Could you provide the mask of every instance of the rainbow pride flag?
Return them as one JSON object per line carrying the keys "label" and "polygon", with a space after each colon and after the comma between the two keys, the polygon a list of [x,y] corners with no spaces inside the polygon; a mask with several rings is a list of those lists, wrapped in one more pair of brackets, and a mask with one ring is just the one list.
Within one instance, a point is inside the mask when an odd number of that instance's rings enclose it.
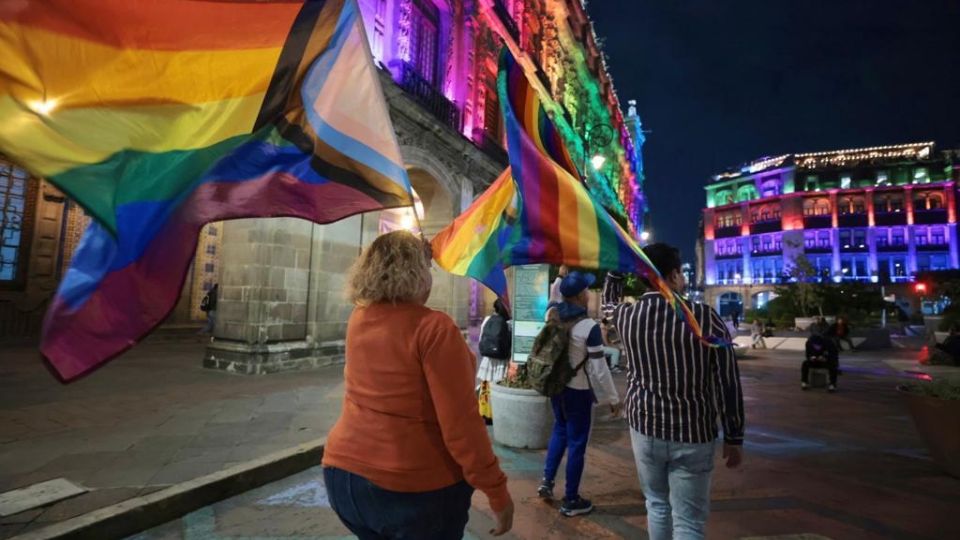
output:
{"label": "rainbow pride flag", "polygon": [[65,381],[80,376],[136,343],[167,316],[175,305],[192,259],[201,227],[211,221],[249,217],[290,216],[325,223],[366,211],[412,204],[409,183],[355,0],[244,2],[193,0],[24,0],[0,5],[0,151],[61,189],[94,217],[47,313],[40,350]]}
{"label": "rainbow pride flag", "polygon": [[482,282],[502,298],[506,298],[507,288],[504,269],[510,266],[545,263],[592,269],[616,270],[644,275],[674,306],[677,312],[699,338],[708,344],[723,345],[713,336],[704,336],[687,303],[672,291],[634,240],[591,195],[577,176],[577,171],[558,132],[521,66],[505,48],[501,53],[498,86],[506,130],[510,168],[449,226],[440,232],[432,241],[434,257],[439,266],[455,274],[472,277]]}

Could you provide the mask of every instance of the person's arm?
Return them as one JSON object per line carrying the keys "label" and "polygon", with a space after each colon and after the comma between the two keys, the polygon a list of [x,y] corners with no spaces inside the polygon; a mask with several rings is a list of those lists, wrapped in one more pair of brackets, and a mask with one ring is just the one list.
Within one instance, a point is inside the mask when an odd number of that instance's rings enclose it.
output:
{"label": "person's arm", "polygon": [[586,346],[588,358],[584,367],[590,380],[598,404],[607,404],[614,406],[619,405],[619,396],[615,386],[604,356],[604,346],[601,334],[600,325],[594,324],[587,337]]}
{"label": "person's arm", "polygon": [[[738,446],[742,445],[744,436],[744,417],[743,398],[738,367],[733,349],[729,347],[711,348],[713,375],[716,387],[720,393],[718,401],[724,434],[724,444]],[[710,312],[712,334],[726,342],[730,343],[730,336],[722,319],[711,307]]]}
{"label": "person's arm", "polygon": [[450,454],[461,467],[466,481],[487,496],[493,510],[498,513],[513,504],[507,488],[507,478],[499,466],[483,421],[476,406],[472,354],[455,324],[447,316],[437,312],[425,319],[418,330],[417,340],[425,376],[445,445]]}

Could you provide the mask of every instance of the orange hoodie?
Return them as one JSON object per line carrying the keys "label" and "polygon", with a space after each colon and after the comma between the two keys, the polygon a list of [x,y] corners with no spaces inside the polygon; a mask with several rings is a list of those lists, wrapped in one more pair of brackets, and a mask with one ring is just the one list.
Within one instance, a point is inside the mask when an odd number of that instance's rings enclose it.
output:
{"label": "orange hoodie", "polygon": [[348,322],[346,341],[345,391],[342,415],[330,433],[324,450],[323,465],[339,468],[358,475],[387,490],[402,492],[422,492],[440,489],[464,480],[486,494],[495,512],[504,509],[510,500],[506,477],[500,468],[478,409],[474,388],[476,360],[454,322],[443,313],[415,304],[375,304],[355,309]]}

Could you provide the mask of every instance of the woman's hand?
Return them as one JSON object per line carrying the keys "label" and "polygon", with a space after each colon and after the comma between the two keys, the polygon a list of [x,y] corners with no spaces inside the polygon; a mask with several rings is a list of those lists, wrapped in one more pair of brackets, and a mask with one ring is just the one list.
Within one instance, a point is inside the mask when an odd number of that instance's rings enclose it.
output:
{"label": "woman's hand", "polygon": [[494,536],[500,536],[511,530],[513,522],[514,510],[514,504],[511,499],[505,508],[499,512],[495,512],[496,526],[489,532]]}

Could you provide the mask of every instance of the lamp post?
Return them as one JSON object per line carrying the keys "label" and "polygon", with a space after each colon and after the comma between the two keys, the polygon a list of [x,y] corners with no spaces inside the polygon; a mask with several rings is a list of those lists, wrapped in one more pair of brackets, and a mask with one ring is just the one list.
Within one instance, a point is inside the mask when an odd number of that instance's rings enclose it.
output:
{"label": "lamp post", "polygon": [[613,140],[613,130],[608,124],[596,124],[591,126],[584,122],[583,127],[582,136],[584,143],[583,168],[584,180],[589,176],[588,171],[588,161],[595,171],[599,171],[606,162],[605,156],[598,154],[591,156],[592,151],[607,146]]}

